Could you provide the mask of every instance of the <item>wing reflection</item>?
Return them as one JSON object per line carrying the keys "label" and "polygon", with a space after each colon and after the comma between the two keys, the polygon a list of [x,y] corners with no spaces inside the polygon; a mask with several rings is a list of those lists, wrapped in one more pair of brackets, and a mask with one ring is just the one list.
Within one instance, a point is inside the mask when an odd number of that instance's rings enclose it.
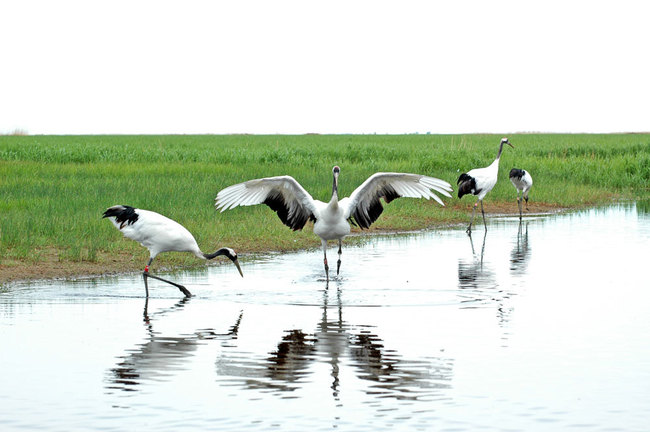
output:
{"label": "wing reflection", "polygon": [[120,357],[119,363],[109,371],[108,381],[106,388],[112,390],[120,390],[128,392],[137,391],[139,386],[149,381],[160,381],[172,376],[177,371],[187,369],[187,359],[192,356],[199,346],[207,340],[231,340],[236,338],[243,313],[241,312],[234,325],[225,333],[218,333],[212,328],[198,329],[191,334],[174,336],[164,336],[155,332],[152,322],[161,317],[170,313],[181,311],[191,298],[187,296],[173,306],[150,315],[148,311],[148,298],[145,302],[143,317],[143,321],[148,334],[146,342],[139,344],[126,355]]}
{"label": "wing reflection", "polygon": [[[426,361],[418,360],[411,361],[403,359],[397,352],[385,348],[380,337],[371,331],[371,326],[350,324],[343,320],[343,309],[339,290],[337,290],[337,304],[334,309],[328,305],[328,293],[326,289],[324,294],[321,319],[312,335],[300,329],[287,330],[275,350],[266,358],[254,359],[250,356],[222,355],[216,362],[217,374],[223,377],[237,377],[236,381],[251,389],[267,389],[285,392],[299,389],[318,369],[317,364],[329,364],[330,387],[336,401],[343,386],[341,369],[351,366],[357,378],[376,382],[368,388],[367,393],[400,399],[418,399],[430,397],[449,387],[453,371],[453,360],[444,358],[431,358]],[[337,312],[335,317],[327,316],[333,309]]]}
{"label": "wing reflection", "polygon": [[528,222],[526,222],[524,232],[522,235],[522,224],[520,221],[519,225],[516,243],[511,252],[510,269],[513,275],[522,275],[526,272],[531,253],[528,236]]}

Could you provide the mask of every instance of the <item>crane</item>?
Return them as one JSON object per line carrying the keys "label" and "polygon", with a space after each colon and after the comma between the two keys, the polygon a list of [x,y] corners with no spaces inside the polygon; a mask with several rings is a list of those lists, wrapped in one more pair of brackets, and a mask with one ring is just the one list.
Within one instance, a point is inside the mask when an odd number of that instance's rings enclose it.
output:
{"label": "crane", "polygon": [[381,214],[384,209],[379,199],[383,197],[387,204],[397,198],[404,197],[433,199],[444,206],[443,202],[434,192],[450,197],[451,186],[446,181],[418,174],[381,172],[373,174],[348,197],[339,200],[338,192],[339,166],[334,166],[332,170],[333,182],[331,200],[327,203],[316,200],[292,177],[288,175],[256,179],[233,185],[221,190],[217,195],[215,205],[221,212],[239,206],[265,204],[276,212],[282,222],[295,231],[303,228],[308,220],[314,221],[314,233],[320,237],[324,258],[324,266],[327,279],[329,281],[329,268],[327,258],[327,241],[338,240],[337,276],[340,272],[342,239],[350,233],[350,222],[366,230]]}
{"label": "crane", "polygon": [[466,173],[462,173],[456,182],[459,186],[458,195],[459,200],[463,195],[470,194],[479,197],[474,205],[471,220],[466,232],[470,234],[477,206],[480,202],[485,230],[487,230],[483,206],[483,198],[490,192],[497,182],[499,162],[504,145],[506,144],[514,148],[507,138],[502,138],[500,144],[498,153],[496,159],[487,167],[473,169]]}
{"label": "crane", "polygon": [[[526,203],[526,210],[528,210],[528,193],[533,184],[532,178],[529,172],[521,169],[514,168],[509,172],[509,177],[511,182],[517,191],[517,200],[520,216],[520,221],[522,218],[522,206],[521,199],[524,199]],[[521,190],[522,197],[519,196]]]}
{"label": "crane", "polygon": [[233,249],[226,247],[222,248],[211,254],[207,254],[202,252],[192,234],[183,226],[175,221],[155,212],[124,205],[115,205],[107,209],[103,214],[103,218],[108,218],[117,229],[126,237],[136,241],[149,250],[150,258],[143,272],[147,298],[149,294],[147,278],[153,278],[170,284],[178,288],[186,297],[190,297],[191,293],[184,286],[149,273],[149,267],[154,259],[159,253],[168,251],[189,252],[202,259],[210,260],[219,256],[227,256],[234,264],[243,278],[243,274],[236,253]]}

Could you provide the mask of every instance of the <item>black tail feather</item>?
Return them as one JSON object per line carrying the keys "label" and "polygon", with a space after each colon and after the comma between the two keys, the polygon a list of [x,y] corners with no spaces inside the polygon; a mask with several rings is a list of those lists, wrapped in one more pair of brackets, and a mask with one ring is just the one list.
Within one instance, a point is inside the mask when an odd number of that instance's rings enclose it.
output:
{"label": "black tail feather", "polygon": [[138,220],[138,215],[133,207],[122,205],[117,205],[109,208],[103,213],[103,218],[110,217],[115,217],[116,222],[121,224],[122,227],[125,224],[130,225],[134,223]]}
{"label": "black tail feather", "polygon": [[517,178],[519,181],[525,175],[525,171],[521,169],[513,168],[512,168],[509,174],[509,178]]}
{"label": "black tail feather", "polygon": [[475,179],[466,173],[462,173],[459,177],[457,181],[457,185],[459,185],[458,192],[458,198],[462,198],[463,195],[470,194],[475,194],[479,192],[476,189],[476,183]]}

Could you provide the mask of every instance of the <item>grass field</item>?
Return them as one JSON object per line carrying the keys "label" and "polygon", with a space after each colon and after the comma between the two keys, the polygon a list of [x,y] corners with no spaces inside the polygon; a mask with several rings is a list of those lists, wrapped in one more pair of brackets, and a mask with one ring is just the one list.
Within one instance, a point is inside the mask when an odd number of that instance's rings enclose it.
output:
{"label": "grass field", "polygon": [[[302,232],[292,232],[265,206],[245,207],[218,214],[213,205],[216,192],[225,187],[252,178],[288,174],[296,178],[316,199],[328,201],[331,191],[331,166],[341,166],[340,196],[348,195],[371,174],[378,171],[398,171],[425,174],[444,179],[454,185],[460,172],[489,165],[495,158],[501,135],[322,135],[276,136],[241,135],[221,136],[203,135],[199,136],[0,136],[0,282],[35,275],[51,276],[142,269],[149,253],[135,242],[125,239],[101,216],[104,209],[115,204],[126,204],[163,213],[189,228],[205,252],[227,244],[242,254],[272,250],[292,250],[319,246],[320,242],[311,232],[311,224]],[[499,181],[484,203],[488,213],[507,208],[516,211],[515,192],[506,175],[512,166],[530,171],[535,182],[530,201],[533,210],[601,204],[612,200],[648,198],[650,187],[650,134],[590,135],[523,134],[508,136],[516,149],[505,148],[501,159]],[[385,212],[372,228],[382,230],[406,230],[466,222],[475,197],[454,198],[443,208],[432,201],[402,199],[385,206]],[[165,254],[155,260],[158,267],[205,265],[187,254]]]}

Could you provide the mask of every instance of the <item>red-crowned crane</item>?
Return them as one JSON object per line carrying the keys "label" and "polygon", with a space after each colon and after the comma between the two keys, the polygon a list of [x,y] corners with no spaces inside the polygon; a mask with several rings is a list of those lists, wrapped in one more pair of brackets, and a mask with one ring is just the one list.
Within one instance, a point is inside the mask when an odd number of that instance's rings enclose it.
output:
{"label": "red-crowned crane", "polygon": [[[523,198],[526,203],[526,210],[528,210],[528,193],[533,184],[532,178],[529,172],[521,169],[514,168],[509,172],[509,177],[511,182],[517,191],[517,199],[518,207],[520,215],[520,221],[522,218],[522,206],[521,199]],[[520,192],[522,193],[522,197],[519,196]]]}
{"label": "red-crowned crane", "polygon": [[201,251],[193,235],[184,227],[178,223],[156,212],[139,209],[123,205],[115,205],[107,209],[103,214],[103,218],[108,218],[119,231],[126,237],[136,241],[149,250],[150,258],[144,269],[143,275],[147,298],[149,294],[147,278],[153,278],[170,284],[179,288],[186,297],[190,297],[191,293],[182,285],[153,275],[149,273],[149,267],[156,256],[162,252],[174,251],[192,253],[199,258],[209,260],[221,255],[228,257],[238,269],[239,273],[243,276],[236,252],[230,248],[224,247],[211,254],[206,254]]}
{"label": "red-crowned crane", "polygon": [[340,270],[342,239],[350,233],[350,221],[363,229],[369,228],[371,224],[377,220],[383,210],[380,197],[388,203],[397,198],[404,197],[433,199],[444,206],[443,202],[434,192],[450,197],[451,186],[446,181],[422,175],[405,173],[377,173],[372,175],[346,198],[339,200],[338,193],[338,181],[340,170],[339,166],[334,166],[332,171],[333,175],[332,197],[328,203],[316,200],[291,176],[280,176],[251,180],[222,189],[216,197],[216,207],[222,211],[239,206],[265,204],[275,211],[282,222],[294,230],[301,230],[309,219],[314,222],[313,232],[321,238],[326,276],[329,281],[327,254],[327,240],[338,240],[337,276]]}
{"label": "red-crowned crane", "polygon": [[483,206],[483,198],[490,192],[497,182],[499,162],[503,147],[506,144],[514,148],[507,138],[502,138],[500,144],[497,156],[493,163],[487,167],[481,168],[473,169],[466,173],[462,173],[457,180],[457,184],[459,185],[458,196],[461,199],[463,195],[470,194],[479,197],[474,205],[470,223],[466,231],[470,234],[477,206],[480,202],[485,230],[487,230]]}

